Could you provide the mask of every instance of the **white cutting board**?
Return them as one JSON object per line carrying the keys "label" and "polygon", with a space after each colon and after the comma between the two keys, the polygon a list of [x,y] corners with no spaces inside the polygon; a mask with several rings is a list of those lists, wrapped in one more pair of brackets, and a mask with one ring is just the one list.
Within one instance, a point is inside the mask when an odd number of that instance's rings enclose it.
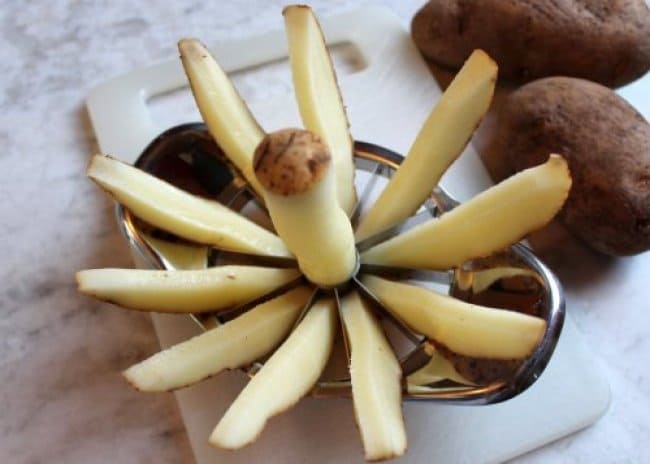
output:
{"label": "white cutting board", "polygon": [[[419,402],[407,402],[404,407],[410,448],[400,461],[462,463],[499,462],[517,456],[589,425],[606,412],[610,397],[609,388],[569,317],[552,361],[539,381],[519,397],[502,404],[487,407],[453,406]],[[355,139],[374,142],[404,154],[439,95],[440,91],[399,20],[385,9],[366,8],[321,21],[329,45],[348,43],[354,45],[363,57],[365,69],[339,78],[350,120],[352,133]],[[362,453],[350,401],[306,399],[287,413],[272,419],[256,443],[239,452],[226,452],[207,446],[207,439],[211,430],[245,383],[246,377],[236,370],[175,393],[197,461],[201,464],[227,462],[240,463],[361,462]],[[174,60],[133,72],[103,84],[92,92],[86,102],[101,150],[129,162],[134,161],[146,145],[166,127],[157,127],[147,101],[151,97],[187,86],[179,61]],[[287,57],[284,32],[278,31],[234,43],[224,43],[212,50],[227,72],[236,72]],[[467,199],[490,185],[490,179],[471,146],[444,178],[442,183],[459,199]],[[249,102],[253,112],[267,131],[283,127],[301,125],[292,94],[283,94],[271,99]],[[183,316],[154,315],[154,322],[162,347],[179,342],[197,333],[197,327]]]}

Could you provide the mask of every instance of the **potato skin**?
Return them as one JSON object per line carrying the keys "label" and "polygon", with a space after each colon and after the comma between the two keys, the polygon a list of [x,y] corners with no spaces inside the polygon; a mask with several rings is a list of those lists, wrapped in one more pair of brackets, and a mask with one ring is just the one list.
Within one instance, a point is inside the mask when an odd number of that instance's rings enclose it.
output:
{"label": "potato skin", "polygon": [[538,80],[522,87],[509,96],[500,112],[494,150],[514,172],[543,163],[551,153],[560,153],[567,159],[573,180],[572,190],[560,216],[567,228],[596,250],[609,255],[633,255],[650,249],[650,124],[628,103],[608,88],[582,79],[555,77]]}
{"label": "potato skin", "polygon": [[331,164],[331,156],[328,147],[314,133],[301,129],[284,129],[266,135],[256,148],[253,159],[253,163],[255,174],[262,185],[270,191],[279,195],[288,196],[303,193],[311,189],[321,181],[328,171]]}
{"label": "potato skin", "polygon": [[483,49],[498,63],[500,76],[522,82],[555,75],[579,77],[616,87],[637,79],[650,69],[650,10],[643,0],[556,0],[550,1],[528,0],[509,1],[497,0],[431,0],[413,18],[411,30],[414,41],[426,58],[447,67],[458,69],[475,48]]}

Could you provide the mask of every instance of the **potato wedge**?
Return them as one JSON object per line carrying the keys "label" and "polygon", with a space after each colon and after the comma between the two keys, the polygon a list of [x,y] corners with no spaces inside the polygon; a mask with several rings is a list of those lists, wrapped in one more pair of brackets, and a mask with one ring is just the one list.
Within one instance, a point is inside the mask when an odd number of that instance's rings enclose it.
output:
{"label": "potato wedge", "polygon": [[210,444],[227,449],[238,449],[254,441],[261,432],[268,419],[286,410],[292,406],[311,389],[318,379],[329,358],[337,328],[336,309],[333,299],[317,301],[285,342],[277,349],[260,370],[250,381],[231,405],[212,433],[209,440]]}
{"label": "potato wedge", "polygon": [[537,273],[529,269],[505,266],[479,270],[473,270],[468,272],[458,269],[455,276],[458,289],[465,291],[469,290],[475,294],[481,293],[487,289],[496,282],[502,279],[520,276],[525,276],[533,278],[537,278]]}
{"label": "potato wedge", "polygon": [[466,385],[474,385],[474,383],[461,375],[456,369],[451,361],[446,358],[432,346],[427,352],[431,357],[427,364],[407,377],[407,382],[408,386],[423,386],[438,382],[445,380],[451,380]]}
{"label": "potato wedge", "polygon": [[361,435],[367,460],[382,460],[400,456],[406,451],[407,441],[402,411],[401,390],[401,367],[377,320],[356,292],[352,292],[342,299],[342,315],[346,332],[350,343],[351,357],[350,369],[354,410]]}
{"label": "potato wedge", "polygon": [[186,243],[178,243],[165,240],[154,237],[149,234],[142,232],[142,239],[160,256],[164,256],[165,268],[170,269],[183,269],[187,270],[194,269],[194,270],[205,269],[208,265],[208,255],[211,247]]}
{"label": "potato wedge", "polygon": [[485,385],[510,379],[515,375],[517,371],[525,361],[524,359],[489,359],[464,356],[453,352],[440,345],[437,349],[439,356],[444,357],[447,361],[453,365],[453,369],[463,378],[475,385]]}
{"label": "potato wedge", "polygon": [[264,136],[264,132],[228,77],[204,45],[195,39],[181,39],[178,44],[181,60],[197,105],[204,121],[210,133],[219,146],[240,171],[257,193],[261,195],[261,189],[253,172],[252,159],[255,149]]}
{"label": "potato wedge", "polygon": [[468,260],[486,256],[501,250],[523,238],[527,234],[543,226],[555,216],[566,200],[571,184],[571,179],[566,161],[560,155],[552,155],[545,164],[523,171],[494,186],[439,218],[431,220],[374,247],[361,254],[362,263],[393,266],[432,269],[446,269],[459,266]]}
{"label": "potato wedge", "polygon": [[275,228],[296,257],[300,268],[308,279],[320,285],[336,285],[347,280],[353,272],[356,265],[356,252],[352,228],[348,217],[338,204],[336,197],[334,173],[328,148],[314,133],[298,129],[287,129],[267,135],[256,151],[255,158],[255,171],[264,189],[266,204]]}
{"label": "potato wedge", "polygon": [[124,371],[123,374],[130,383],[140,391],[155,392],[167,391],[190,385],[220,372],[225,369],[233,369],[247,365],[267,354],[281,342],[290,330],[313,291],[306,287],[297,287],[250,310],[233,320],[160,352]]}
{"label": "potato wedge", "polygon": [[415,331],[437,341],[456,353],[477,358],[508,359],[521,359],[531,354],[543,336],[547,323],[542,319],[515,312],[474,305],[430,290],[369,275],[364,275],[361,282],[371,291],[392,314]]}
{"label": "potato wedge", "polygon": [[341,207],[348,215],[352,213],[357,200],[354,182],[355,170],[353,155],[353,143],[349,130],[349,125],[343,101],[337,82],[336,74],[319,24],[310,7],[303,5],[293,5],[285,8],[283,12],[288,40],[289,55],[296,98],[304,127],[319,136],[330,149],[335,173],[337,198]]}
{"label": "potato wedge", "polygon": [[435,187],[446,170],[463,151],[491,102],[497,76],[497,65],[483,50],[475,50],[443,94],[422,127],[407,156],[370,210],[361,220],[356,232],[357,242],[362,240],[402,222],[418,210]]}
{"label": "potato wedge", "polygon": [[112,158],[96,154],[90,162],[87,172],[88,176],[135,215],[152,225],[197,243],[213,245],[217,248],[236,252],[279,257],[288,257],[292,255],[279,237],[217,202],[207,200],[190,194],[136,168]]}
{"label": "potato wedge", "polygon": [[136,269],[94,269],[77,272],[76,279],[81,293],[128,308],[146,311],[184,313],[194,313],[220,310],[248,302],[265,295],[299,277],[299,272],[294,269],[266,268],[250,266],[222,266],[200,270],[177,270],[173,271]]}

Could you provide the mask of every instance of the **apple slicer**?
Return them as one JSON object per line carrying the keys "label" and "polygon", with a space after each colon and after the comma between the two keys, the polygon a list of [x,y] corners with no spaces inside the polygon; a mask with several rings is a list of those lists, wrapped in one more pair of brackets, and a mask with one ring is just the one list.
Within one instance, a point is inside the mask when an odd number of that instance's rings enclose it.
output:
{"label": "apple slicer", "polygon": [[[314,297],[317,293],[334,295],[340,313],[340,297],[351,288],[356,288],[370,301],[377,315],[389,325],[387,332],[393,335],[392,340],[401,355],[401,365],[405,379],[426,365],[435,349],[426,338],[414,332],[383,306],[380,299],[360,281],[362,275],[376,275],[419,282],[423,286],[434,286],[458,298],[480,303],[483,293],[494,301],[509,302],[513,308],[525,302],[528,312],[544,319],[547,323],[543,338],[531,356],[521,363],[505,363],[511,375],[480,385],[473,385],[442,377],[429,384],[418,385],[404,381],[404,398],[476,404],[488,404],[507,400],[531,386],[546,367],[559,337],[564,318],[564,302],[561,286],[551,271],[524,245],[518,244],[496,257],[468,263],[461,269],[442,272],[361,264],[350,281],[336,288],[324,288],[310,283]],[[147,147],[135,165],[187,190],[216,200],[234,210],[268,224],[264,207],[246,181],[229,162],[214,143],[204,125],[195,123],[178,126],[163,133]],[[355,161],[358,179],[363,183],[359,190],[359,199],[353,214],[353,220],[367,205],[382,180],[389,179],[402,160],[401,156],[387,149],[366,142],[355,142]],[[150,234],[169,239],[169,234],[153,231],[146,235],[141,234],[148,227],[119,204],[116,212],[123,232],[137,252],[154,268],[173,269],[175,265],[147,238]],[[458,204],[439,186],[433,192],[420,213],[401,224],[358,243],[358,250],[363,251],[373,245],[453,208]],[[344,373],[350,359],[346,331],[342,328],[339,339],[344,349],[337,352],[346,359],[333,360],[327,374],[318,383],[312,394],[321,397],[350,396],[350,380]],[[208,251],[208,265],[240,264],[296,267],[295,260],[230,253],[213,248]],[[229,320],[272,296],[285,291],[292,286],[309,283],[302,278],[262,298],[224,312],[192,315],[203,331]],[[256,363],[245,370],[252,377],[262,365]],[[303,309],[295,327],[314,301],[313,296]],[[487,278],[486,282],[479,288],[471,283]],[[508,280],[520,282],[507,284]]]}

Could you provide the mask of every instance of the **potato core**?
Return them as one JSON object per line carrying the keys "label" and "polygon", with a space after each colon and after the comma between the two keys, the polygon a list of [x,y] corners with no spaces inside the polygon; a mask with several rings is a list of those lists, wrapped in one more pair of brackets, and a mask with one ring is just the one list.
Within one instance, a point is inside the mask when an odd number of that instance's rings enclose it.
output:
{"label": "potato core", "polygon": [[301,193],[308,191],[321,181],[327,172],[331,163],[331,157],[328,147],[314,134],[308,131],[300,129],[285,129],[267,135],[256,149],[254,160],[254,168],[257,177],[264,187],[273,193],[286,196]]}

